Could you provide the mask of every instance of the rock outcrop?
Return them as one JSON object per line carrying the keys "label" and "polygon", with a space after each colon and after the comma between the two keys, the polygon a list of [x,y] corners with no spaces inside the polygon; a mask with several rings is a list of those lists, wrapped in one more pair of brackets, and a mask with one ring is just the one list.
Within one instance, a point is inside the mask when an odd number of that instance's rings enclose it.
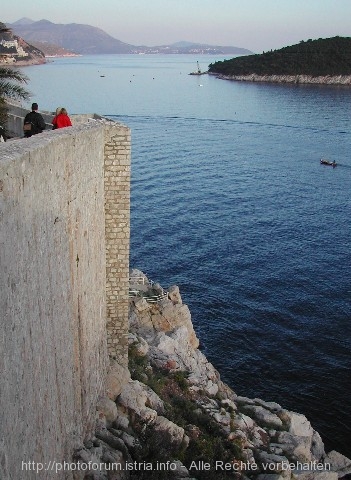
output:
{"label": "rock outcrop", "polygon": [[[226,478],[268,480],[335,480],[351,473],[351,460],[336,452],[325,453],[323,441],[305,416],[285,409],[277,403],[239,396],[220,380],[220,375],[198,348],[198,341],[192,326],[189,310],[182,302],[178,287],[172,287],[168,296],[156,303],[148,302],[154,293],[154,287],[145,277],[139,296],[135,290],[130,302],[130,373],[122,372],[123,381],[117,385],[113,372],[109,377],[108,395],[99,401],[96,437],[77,453],[77,461],[87,464],[101,461],[99,472],[88,472],[76,479],[95,478],[107,480],[150,479],[222,479]],[[112,364],[111,371],[116,373],[117,366]],[[141,272],[134,271],[137,277]]]}
{"label": "rock outcrop", "polygon": [[253,73],[249,75],[233,75],[211,74],[216,76],[221,79],[241,81],[254,82],[284,83],[301,84],[308,84],[331,85],[351,85],[351,75],[322,76],[298,75],[260,75]]}

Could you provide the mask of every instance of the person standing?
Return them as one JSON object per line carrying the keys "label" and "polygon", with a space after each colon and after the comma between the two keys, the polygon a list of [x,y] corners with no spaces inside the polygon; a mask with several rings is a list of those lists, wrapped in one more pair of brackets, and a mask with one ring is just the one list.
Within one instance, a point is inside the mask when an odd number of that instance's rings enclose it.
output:
{"label": "person standing", "polygon": [[53,129],[62,128],[72,126],[72,124],[69,116],[68,115],[67,111],[65,108],[61,108],[60,112],[55,116],[52,122],[53,126]]}
{"label": "person standing", "polygon": [[0,142],[6,142],[7,138],[6,137],[5,129],[0,125]]}
{"label": "person standing", "polygon": [[45,122],[41,114],[38,113],[38,104],[33,102],[32,107],[32,111],[27,114],[24,119],[24,123],[23,128],[24,132],[24,136],[28,138],[45,130]]}

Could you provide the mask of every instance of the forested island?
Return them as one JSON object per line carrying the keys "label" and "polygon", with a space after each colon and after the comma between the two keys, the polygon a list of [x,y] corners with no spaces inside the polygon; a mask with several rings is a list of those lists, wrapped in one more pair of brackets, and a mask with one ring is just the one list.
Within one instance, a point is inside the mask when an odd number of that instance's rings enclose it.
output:
{"label": "forested island", "polygon": [[303,83],[332,83],[351,84],[351,37],[337,37],[332,38],[302,41],[298,44],[260,54],[238,57],[228,60],[213,63],[209,65],[209,72],[223,78],[238,80],[267,81],[273,81]]}

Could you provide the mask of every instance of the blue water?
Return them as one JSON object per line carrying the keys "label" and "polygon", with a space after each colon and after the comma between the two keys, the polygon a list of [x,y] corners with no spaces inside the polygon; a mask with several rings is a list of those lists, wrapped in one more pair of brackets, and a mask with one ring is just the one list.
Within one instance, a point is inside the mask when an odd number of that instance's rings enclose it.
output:
{"label": "blue water", "polygon": [[[277,402],[285,407],[305,414],[322,436],[328,450],[335,449],[351,458],[350,433],[351,404],[349,395],[350,381],[351,292],[350,213],[351,188],[350,127],[351,87],[273,85],[222,81],[210,76],[192,77],[186,74],[196,68],[196,59],[205,68],[215,57],[169,56],[129,56],[107,55],[58,60],[47,65],[27,68],[25,72],[32,79],[29,86],[42,109],[54,110],[59,104],[74,113],[93,112],[108,115],[132,128],[131,266],[139,268],[166,287],[176,283],[191,311],[194,325],[205,355],[218,368],[222,377],[238,394]],[[323,157],[338,162],[338,168],[321,166],[318,160]]]}

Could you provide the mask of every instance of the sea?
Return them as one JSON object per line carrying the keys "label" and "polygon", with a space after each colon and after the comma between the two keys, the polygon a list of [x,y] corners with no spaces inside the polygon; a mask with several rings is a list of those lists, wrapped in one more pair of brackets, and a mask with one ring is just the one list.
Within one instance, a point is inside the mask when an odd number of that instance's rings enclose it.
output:
{"label": "sea", "polygon": [[[231,57],[198,55],[100,55],[53,59],[44,65],[22,68],[29,78],[28,87],[40,109],[53,111],[60,105],[72,113],[99,113],[129,126],[132,133],[131,237],[130,266],[144,271],[149,278],[166,288],[174,284],[179,285],[183,300],[190,308],[193,323],[204,353],[238,395],[278,402],[282,407],[304,414],[321,435],[328,451],[334,449],[351,458],[351,361],[350,350],[351,328],[351,222],[351,86],[336,86],[251,83],[222,80],[210,75],[190,76],[198,60],[202,71],[211,63]],[[338,163],[336,168],[320,165],[321,157]]]}

